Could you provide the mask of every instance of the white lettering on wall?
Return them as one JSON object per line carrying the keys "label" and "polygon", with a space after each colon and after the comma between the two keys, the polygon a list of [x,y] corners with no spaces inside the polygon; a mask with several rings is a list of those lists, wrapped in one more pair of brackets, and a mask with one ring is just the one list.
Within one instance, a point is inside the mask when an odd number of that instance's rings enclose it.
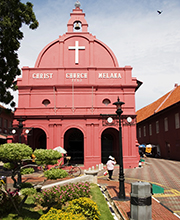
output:
{"label": "white lettering on wall", "polygon": [[87,73],[66,73],[66,79],[87,79]]}
{"label": "white lettering on wall", "polygon": [[53,78],[53,73],[33,73],[32,76],[33,79],[49,79]]}
{"label": "white lettering on wall", "polygon": [[116,79],[121,78],[121,73],[99,73],[99,74],[98,78],[101,79]]}

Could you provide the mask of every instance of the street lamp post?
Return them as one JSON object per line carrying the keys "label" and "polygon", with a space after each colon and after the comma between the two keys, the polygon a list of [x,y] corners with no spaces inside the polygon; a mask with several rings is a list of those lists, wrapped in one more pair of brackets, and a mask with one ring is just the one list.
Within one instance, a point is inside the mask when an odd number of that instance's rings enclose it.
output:
{"label": "street lamp post", "polygon": [[119,199],[124,200],[125,200],[125,194],[124,179],[125,181],[124,177],[123,162],[123,157],[122,140],[122,136],[121,119],[121,115],[123,112],[121,108],[122,105],[126,103],[120,101],[119,96],[116,103],[115,101],[113,104],[114,106],[115,104],[117,108],[116,113],[119,117],[119,142],[120,154],[119,161],[120,159],[119,164]]}
{"label": "street lamp post", "polygon": [[19,143],[21,143],[21,138],[23,126],[23,123],[22,122],[26,120],[22,118],[20,118],[16,120],[19,122],[18,129],[19,127]]}
{"label": "street lamp post", "polygon": [[16,126],[18,127],[10,127],[9,129],[11,130],[11,134],[13,135],[17,135],[18,134],[19,138],[18,136],[19,143],[22,143],[22,136],[27,135],[29,135],[29,132],[34,128],[32,127],[24,127],[23,122],[26,120],[21,117],[18,119],[16,120],[20,123]]}

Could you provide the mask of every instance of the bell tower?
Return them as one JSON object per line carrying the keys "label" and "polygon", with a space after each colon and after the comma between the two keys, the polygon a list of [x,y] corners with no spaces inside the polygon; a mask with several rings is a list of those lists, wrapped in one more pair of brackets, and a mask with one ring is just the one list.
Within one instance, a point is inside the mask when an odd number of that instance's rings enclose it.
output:
{"label": "bell tower", "polygon": [[76,1],[75,5],[75,9],[73,9],[73,11],[70,15],[71,17],[69,21],[68,20],[67,29],[67,33],[72,32],[78,32],[76,31],[81,32],[79,31],[84,32],[88,32],[87,27],[88,29],[88,25],[87,22],[85,18],[85,14],[81,8],[80,10],[80,2],[78,1]]}

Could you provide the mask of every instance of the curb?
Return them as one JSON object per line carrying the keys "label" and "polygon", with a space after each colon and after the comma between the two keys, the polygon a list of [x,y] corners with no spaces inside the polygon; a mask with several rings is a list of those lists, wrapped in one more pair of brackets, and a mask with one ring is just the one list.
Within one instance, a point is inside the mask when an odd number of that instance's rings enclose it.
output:
{"label": "curb", "polygon": [[113,216],[115,220],[119,220],[121,219],[126,220],[123,216],[119,209],[118,209],[116,205],[111,198],[107,189],[106,188],[105,186],[103,190],[103,187],[101,185],[97,184],[99,187],[106,200],[112,215],[113,215]]}
{"label": "curb", "polygon": [[152,196],[153,199],[158,203],[168,210],[178,218],[180,219],[180,216],[178,215],[166,206],[158,200]]}

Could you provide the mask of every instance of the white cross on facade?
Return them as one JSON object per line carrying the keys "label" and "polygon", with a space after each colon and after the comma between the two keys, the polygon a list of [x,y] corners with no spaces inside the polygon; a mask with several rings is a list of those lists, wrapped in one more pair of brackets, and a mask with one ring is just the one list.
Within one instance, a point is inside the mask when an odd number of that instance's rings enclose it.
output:
{"label": "white cross on facade", "polygon": [[78,52],[81,48],[81,50],[85,49],[85,46],[81,46],[77,45],[80,43],[77,41],[75,41],[75,46],[69,46],[69,48],[67,49],[74,50],[75,50],[75,64],[78,64],[79,62],[79,52]]}

